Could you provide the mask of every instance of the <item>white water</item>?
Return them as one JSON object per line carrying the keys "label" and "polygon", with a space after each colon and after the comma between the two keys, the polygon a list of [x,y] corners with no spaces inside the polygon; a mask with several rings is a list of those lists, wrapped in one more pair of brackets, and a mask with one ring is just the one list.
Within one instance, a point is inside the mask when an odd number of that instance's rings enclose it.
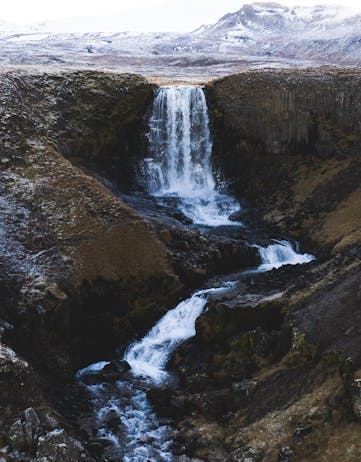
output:
{"label": "white water", "polygon": [[286,265],[293,265],[309,263],[316,258],[312,255],[307,253],[303,254],[299,253],[297,247],[295,250],[291,243],[284,240],[280,240],[273,243],[266,247],[257,246],[262,260],[262,263],[258,269],[260,271],[268,271]]}
{"label": "white water", "polygon": [[196,334],[195,327],[195,323],[197,319],[203,311],[207,302],[207,295],[213,293],[220,293],[228,290],[231,284],[229,283],[224,287],[198,291],[190,298],[182,302],[175,308],[167,313],[152,329],[142,340],[131,345],[123,358],[130,364],[133,375],[140,376],[151,379],[153,383],[158,384],[163,382],[168,378],[168,374],[165,369],[170,356],[179,344],[192,337]]}
{"label": "white water", "polygon": [[[91,397],[95,418],[98,438],[108,439],[109,443],[103,455],[107,460],[121,460],[125,462],[142,462],[150,460],[160,462],[170,462],[172,458],[170,447],[172,443],[172,430],[166,425],[161,425],[148,400],[146,391],[149,387],[140,381],[128,380],[120,380],[114,384],[107,384],[87,385],[86,387]],[[102,361],[84,368],[77,373],[77,377],[81,380],[83,375],[99,372],[110,362]],[[120,425],[108,425],[112,421],[118,421]]]}
{"label": "white water", "polygon": [[[213,288],[199,291],[167,313],[149,332],[143,339],[130,345],[125,353],[124,358],[130,365],[133,380],[119,381],[114,385],[114,389],[110,392],[107,384],[88,386],[88,390],[93,398],[93,404],[95,412],[99,437],[107,438],[111,444],[106,450],[105,456],[112,458],[121,456],[124,462],[141,462],[148,461],[171,462],[173,459],[171,447],[172,443],[172,432],[171,428],[159,422],[147,398],[146,392],[151,386],[164,384],[169,378],[169,373],[165,370],[170,357],[179,344],[196,335],[195,326],[196,320],[206,308],[208,295],[227,291],[236,283],[228,281],[223,288]],[[262,262],[256,271],[260,272],[267,271],[289,264],[304,264],[313,260],[315,256],[299,253],[288,241],[276,241],[266,247],[258,247]],[[80,372],[79,377],[84,373],[100,371],[108,362],[103,361],[90,366]],[[115,416],[121,420],[121,428],[109,428],[109,419]]]}
{"label": "white water", "polygon": [[[225,283],[224,287],[198,291],[166,314],[149,332],[143,339],[130,345],[123,358],[130,364],[132,378],[121,380],[112,385],[106,384],[86,386],[93,399],[98,435],[108,439],[111,444],[106,449],[104,457],[125,462],[169,462],[173,459],[171,447],[172,441],[172,430],[159,422],[147,398],[146,392],[150,387],[164,383],[170,378],[166,368],[171,355],[180,344],[196,334],[195,327],[196,320],[206,308],[208,295],[229,290],[235,283]],[[150,121],[150,148],[152,157],[146,160],[147,185],[150,193],[156,196],[176,198],[181,210],[196,223],[210,226],[236,224],[228,219],[229,214],[240,208],[233,198],[217,191],[211,167],[211,157],[212,145],[209,131],[207,107],[203,90],[198,87],[161,88],[156,96]],[[268,271],[289,264],[303,264],[315,259],[312,255],[299,253],[288,241],[275,241],[267,247],[258,247],[262,262],[256,272]],[[108,362],[99,362],[79,372],[79,378],[85,373],[99,373]],[[109,420],[115,417],[121,422],[118,426],[109,425]]]}
{"label": "white water", "polygon": [[[150,331],[143,339],[130,345],[123,358],[131,365],[132,375],[150,379],[154,384],[159,384],[167,380],[168,374],[165,368],[171,355],[178,345],[195,335],[195,322],[202,313],[207,303],[207,295],[213,293],[220,293],[228,290],[233,284],[228,282],[224,287],[204,290],[196,292],[192,297],[182,302],[175,308],[167,313]],[[266,247],[257,246],[262,262],[256,271],[261,272],[268,271],[286,265],[293,265],[310,263],[315,257],[309,254],[302,254],[293,248],[291,243],[284,241],[277,241]]]}
{"label": "white water", "polygon": [[160,198],[175,198],[181,211],[195,223],[209,226],[232,225],[238,224],[228,219],[229,215],[239,210],[239,204],[232,197],[217,190],[216,183],[211,164],[212,142],[210,133],[207,103],[203,89],[195,86],[180,86],[178,87],[163,87],[157,90],[149,122],[149,145],[150,157],[144,160],[146,184],[149,193]]}
{"label": "white water", "polygon": [[[111,443],[107,448],[103,456],[109,460],[117,460],[125,462],[142,462],[146,461],[169,462],[173,459],[170,448],[172,441],[172,430],[166,425],[162,425],[157,418],[148,400],[145,387],[135,381],[118,381],[110,392],[107,384],[88,386],[88,390],[93,400],[93,405],[96,415],[96,423],[98,430],[98,437],[105,438]],[[121,422],[120,428],[109,426],[109,421],[115,418]]]}

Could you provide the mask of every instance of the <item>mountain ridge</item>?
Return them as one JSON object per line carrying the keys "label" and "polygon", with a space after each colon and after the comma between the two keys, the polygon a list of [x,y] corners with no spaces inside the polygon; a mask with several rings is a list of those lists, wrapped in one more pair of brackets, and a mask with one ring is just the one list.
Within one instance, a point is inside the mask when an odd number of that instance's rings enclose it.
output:
{"label": "mountain ridge", "polygon": [[47,23],[23,29],[18,29],[11,32],[0,24],[0,42],[3,50],[0,63],[5,64],[75,65],[114,68],[149,74],[155,73],[156,69],[213,67],[217,75],[223,75],[242,67],[278,66],[341,65],[361,65],[361,14],[349,8],[332,5],[300,6],[290,7],[274,2],[257,2],[243,5],[238,11],[224,15],[215,23],[202,26],[190,33],[121,31],[117,32],[55,33],[47,31]]}

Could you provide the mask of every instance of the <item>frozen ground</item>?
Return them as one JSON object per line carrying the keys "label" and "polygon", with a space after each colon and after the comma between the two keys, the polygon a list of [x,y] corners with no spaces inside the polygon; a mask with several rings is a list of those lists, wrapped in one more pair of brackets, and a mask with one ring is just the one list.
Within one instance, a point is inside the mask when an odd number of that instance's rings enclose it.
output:
{"label": "frozen ground", "polygon": [[61,24],[57,24],[55,33],[47,23],[25,29],[12,30],[8,24],[0,23],[0,65],[23,65],[97,67],[126,72],[135,72],[163,79],[179,79],[187,82],[221,76],[250,68],[319,66],[324,64],[352,66],[361,64],[361,16],[343,7],[326,6],[289,8],[275,3],[255,3],[241,7],[239,11],[224,16],[217,23],[205,26],[187,34],[159,32],[155,33],[119,32],[61,33]]}

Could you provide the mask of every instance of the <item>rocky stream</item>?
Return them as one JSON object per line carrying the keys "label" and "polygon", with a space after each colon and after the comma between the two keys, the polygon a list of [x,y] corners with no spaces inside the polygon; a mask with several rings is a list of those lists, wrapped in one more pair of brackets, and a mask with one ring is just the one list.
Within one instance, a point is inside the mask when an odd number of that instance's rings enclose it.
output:
{"label": "rocky stream", "polygon": [[204,85],[156,87],[141,76],[80,70],[62,71],[11,70],[1,72],[0,145],[0,461],[27,462],[157,462],[360,461],[361,357],[360,292],[361,218],[359,205],[361,172],[359,159],[361,102],[358,69],[255,70],[220,79]]}

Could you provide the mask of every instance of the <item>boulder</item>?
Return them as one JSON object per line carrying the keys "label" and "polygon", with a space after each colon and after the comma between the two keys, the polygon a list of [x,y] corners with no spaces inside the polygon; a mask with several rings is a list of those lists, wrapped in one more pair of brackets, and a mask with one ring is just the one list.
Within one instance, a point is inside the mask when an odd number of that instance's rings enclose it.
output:
{"label": "boulder", "polygon": [[48,433],[46,435],[39,437],[38,445],[34,462],[78,462],[81,460],[81,456],[84,452],[82,445],[76,440],[72,438],[62,429],[58,429]]}
{"label": "boulder", "polygon": [[9,443],[12,449],[21,451],[33,449],[36,446],[38,438],[42,432],[41,425],[40,421],[36,412],[33,408],[28,408],[23,412],[22,416],[14,421],[10,428],[8,432],[8,437]]}
{"label": "boulder", "polygon": [[97,371],[91,371],[83,373],[80,377],[80,380],[87,385],[93,385],[106,382],[108,383],[112,383],[116,382],[125,378],[130,369],[130,365],[126,361],[122,360],[113,360],[108,364],[104,366],[101,370]]}
{"label": "boulder", "polygon": [[27,438],[25,434],[23,423],[21,419],[16,419],[11,426],[8,432],[8,439],[12,449],[22,451],[29,449],[29,446]]}
{"label": "boulder", "polygon": [[235,212],[233,212],[229,217],[228,216],[229,220],[237,222],[242,222],[242,220],[244,217],[244,212],[243,210],[239,210]]}

